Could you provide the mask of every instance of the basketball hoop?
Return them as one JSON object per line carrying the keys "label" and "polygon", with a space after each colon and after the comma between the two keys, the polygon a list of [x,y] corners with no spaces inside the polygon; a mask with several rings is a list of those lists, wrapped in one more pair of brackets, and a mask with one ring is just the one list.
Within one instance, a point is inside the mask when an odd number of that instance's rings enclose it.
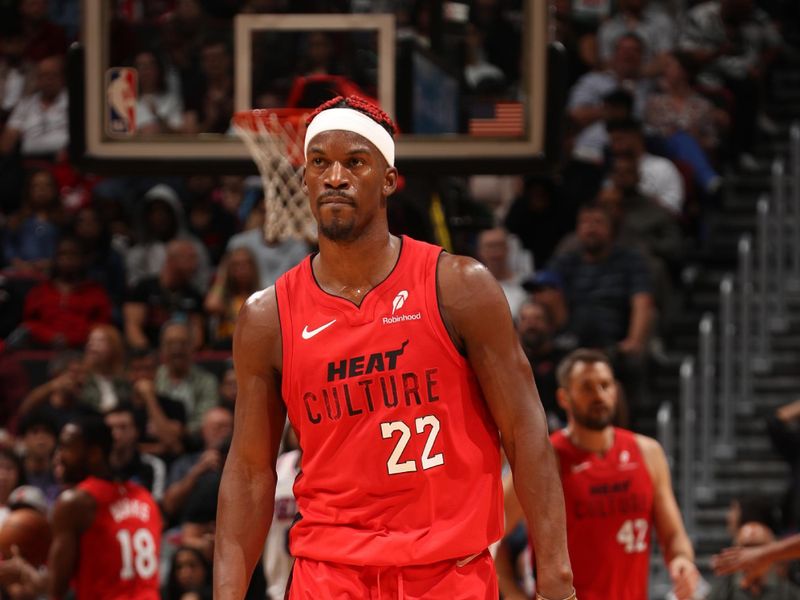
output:
{"label": "basketball hoop", "polygon": [[309,113],[309,109],[281,108],[277,109],[260,109],[236,112],[233,119],[234,129],[244,142],[258,167],[262,178],[265,204],[265,220],[264,231],[265,239],[270,243],[283,241],[293,237],[315,242],[317,238],[316,226],[305,194],[302,189],[302,166],[305,160],[303,147],[306,128],[306,119]]}

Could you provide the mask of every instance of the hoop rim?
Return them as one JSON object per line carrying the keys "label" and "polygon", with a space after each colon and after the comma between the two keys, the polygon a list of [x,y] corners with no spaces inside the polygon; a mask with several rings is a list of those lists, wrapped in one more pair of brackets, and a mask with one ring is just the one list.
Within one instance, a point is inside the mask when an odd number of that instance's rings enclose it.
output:
{"label": "hoop rim", "polygon": [[272,123],[271,116],[273,115],[277,118],[278,122],[287,122],[292,124],[296,128],[300,127],[306,129],[305,118],[314,110],[308,108],[286,107],[278,108],[264,108],[236,111],[232,119],[235,126],[251,131],[257,131],[259,124],[269,125]]}

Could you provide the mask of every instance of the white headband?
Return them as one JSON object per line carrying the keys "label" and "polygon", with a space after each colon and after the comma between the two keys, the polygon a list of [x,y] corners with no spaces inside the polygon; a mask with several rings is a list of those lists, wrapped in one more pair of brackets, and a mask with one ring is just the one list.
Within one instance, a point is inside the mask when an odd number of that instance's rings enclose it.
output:
{"label": "white headband", "polygon": [[392,137],[385,128],[365,114],[357,110],[349,108],[332,108],[320,112],[309,125],[306,132],[304,147],[304,153],[307,157],[309,142],[317,135],[326,131],[336,130],[349,131],[360,135],[372,143],[380,152],[390,166],[394,166],[395,150],[395,145]]}

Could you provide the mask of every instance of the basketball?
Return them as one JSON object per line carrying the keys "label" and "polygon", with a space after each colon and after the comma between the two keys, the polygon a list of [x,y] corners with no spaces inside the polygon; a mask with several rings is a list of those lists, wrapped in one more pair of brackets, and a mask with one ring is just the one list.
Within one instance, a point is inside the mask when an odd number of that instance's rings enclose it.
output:
{"label": "basketball", "polygon": [[11,550],[12,546],[17,545],[23,558],[38,567],[46,562],[51,540],[51,529],[46,517],[34,509],[23,508],[12,511],[0,529],[0,553],[4,559],[12,556]]}

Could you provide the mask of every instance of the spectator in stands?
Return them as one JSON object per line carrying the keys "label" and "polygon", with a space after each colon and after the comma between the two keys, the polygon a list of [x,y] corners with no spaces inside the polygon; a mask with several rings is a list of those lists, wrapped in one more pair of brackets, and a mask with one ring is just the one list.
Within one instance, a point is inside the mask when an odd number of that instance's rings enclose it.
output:
{"label": "spectator in stands", "polygon": [[612,59],[615,42],[625,33],[634,33],[645,42],[643,73],[652,76],[662,71],[665,54],[673,48],[675,41],[675,24],[672,19],[662,8],[654,6],[647,0],[619,0],[617,13],[610,19],[603,22],[598,31],[598,43],[601,62],[605,64]]}
{"label": "spectator in stands", "polygon": [[231,238],[225,251],[229,253],[234,249],[245,248],[249,249],[256,258],[259,272],[260,285],[265,288],[274,284],[278,277],[297,264],[307,256],[309,249],[306,243],[295,238],[290,238],[279,242],[269,243],[265,240],[263,231],[265,219],[265,211],[263,202],[256,202],[247,220],[247,229]]}
{"label": "spectator in stands", "polygon": [[231,435],[233,428],[233,415],[228,409],[221,407],[213,407],[204,414],[200,431],[203,444],[201,451],[181,456],[170,467],[167,487],[162,504],[165,513],[174,520],[182,521],[181,514],[193,489],[201,478],[212,476],[219,477],[223,463],[223,456],[221,450]]}
{"label": "spectator in stands", "polygon": [[214,347],[230,349],[235,325],[239,311],[246,300],[255,292],[262,289],[259,279],[259,275],[254,255],[246,246],[230,251],[221,261],[214,283],[206,296],[204,306],[206,311],[209,315],[211,324],[211,340]]}
{"label": "spectator in stands", "polygon": [[659,147],[668,158],[684,160],[692,167],[696,182],[709,194],[715,193],[721,184],[721,178],[709,161],[709,153],[714,153],[719,142],[718,130],[727,126],[728,116],[724,111],[715,109],[709,101],[694,90],[693,86],[696,73],[696,65],[691,56],[684,52],[676,51],[666,55],[664,72],[660,81],[661,93],[651,95],[648,99],[644,117],[645,128],[655,136]]}
{"label": "spectator in stands", "polygon": [[767,420],[768,432],[774,448],[788,464],[791,470],[788,486],[783,505],[784,529],[788,531],[800,531],[800,399],[780,407]]}
{"label": "spectator in stands", "polygon": [[84,359],[87,376],[87,380],[81,392],[81,401],[103,413],[123,403],[129,402],[132,394],[130,383],[123,375],[123,370],[125,363],[125,354],[124,345],[121,334],[113,325],[100,325],[93,328],[90,333],[85,348]]}
{"label": "spectator in stands", "polygon": [[23,466],[20,459],[11,448],[0,446],[0,528],[10,512],[8,504],[9,497],[12,491],[20,485],[25,483]]}
{"label": "spectator in stands", "polygon": [[238,389],[236,374],[232,362],[229,362],[226,366],[223,376],[220,381],[219,391],[220,405],[228,408],[233,412],[235,405]]}
{"label": "spectator in stands", "polygon": [[618,88],[604,95],[602,99],[602,118],[596,121],[581,131],[575,140],[572,150],[572,160],[597,166],[601,169],[606,159],[606,155],[610,141],[607,127],[607,123],[632,118],[633,110],[633,96],[626,90]]}
{"label": "spectator in stands", "polygon": [[657,201],[677,216],[682,213],[685,199],[684,183],[681,174],[673,163],[668,159],[650,154],[646,151],[644,138],[640,122],[631,119],[626,120],[612,121],[607,124],[610,141],[612,156],[626,155],[632,158],[637,162],[639,171],[639,190],[641,194]]}
{"label": "spectator in stands", "polygon": [[524,248],[532,253],[534,266],[538,267],[547,264],[558,242],[563,236],[574,228],[575,210],[568,200],[561,196],[553,180],[548,178],[528,177],[525,182],[523,191],[513,202],[504,222],[506,229],[518,237]]}
{"label": "spectator in stands", "polygon": [[133,287],[146,277],[159,275],[166,261],[167,245],[173,240],[186,240],[194,246],[197,262],[193,269],[192,282],[198,290],[205,290],[210,277],[209,257],[205,248],[199,240],[189,233],[185,220],[185,215],[179,197],[169,185],[159,184],[149,189],[144,196],[142,204],[137,243],[126,252],[126,263],[128,286]]}
{"label": "spectator in stands", "polygon": [[554,336],[555,332],[553,320],[546,306],[532,300],[527,300],[521,305],[516,322],[517,332],[523,349],[533,371],[539,396],[548,417],[548,424],[551,430],[560,428],[565,421],[565,415],[558,405],[556,397],[556,391],[558,387],[556,376],[556,369],[564,353],[558,350],[554,342]]}
{"label": "spectator in stands", "polygon": [[66,148],[69,139],[67,110],[68,104],[67,92],[64,85],[63,58],[59,56],[50,56],[39,61],[37,65],[37,92],[21,99],[11,114],[0,139],[0,155],[10,155],[20,143],[20,151],[23,158],[43,158],[51,160]]}
{"label": "spectator in stands", "polygon": [[559,274],[552,270],[540,269],[522,282],[522,286],[529,294],[530,300],[544,306],[551,319],[554,332],[554,343],[560,352],[565,353],[575,349],[578,343],[574,335],[568,331],[569,317],[569,311],[564,292],[563,282]]}
{"label": "spectator in stands", "polygon": [[94,409],[80,402],[80,393],[86,380],[86,376],[83,358],[79,352],[68,350],[57,354],[49,361],[47,369],[47,381],[33,389],[25,398],[19,410],[19,415],[22,417],[35,409],[40,410],[54,420],[58,430],[71,419],[88,414],[95,413]]}
{"label": "spectator in stands", "polygon": [[134,65],[138,72],[139,94],[136,105],[136,120],[137,132],[144,135],[176,132],[183,129],[183,102],[180,96],[168,87],[165,67],[159,55],[153,51],[142,51],[135,56]]}
{"label": "spectator in stands", "polygon": [[579,211],[576,231],[580,248],[555,257],[549,268],[557,273],[563,282],[565,296],[569,309],[569,331],[575,335],[580,346],[605,350],[613,359],[616,372],[625,389],[631,411],[646,398],[647,391],[644,378],[644,356],[650,336],[654,317],[654,304],[652,278],[644,258],[638,251],[614,243],[613,220],[607,210],[599,204],[586,205]]}
{"label": "spectator in stands", "polygon": [[188,206],[187,224],[189,232],[197,239],[201,241],[210,258],[213,265],[219,264],[230,238],[239,230],[235,217],[225,210],[214,198],[214,194],[216,187],[216,178],[208,175],[194,175],[187,178],[186,182]]}
{"label": "spectator in stands", "polygon": [[164,494],[166,482],[166,466],[160,458],[139,451],[138,446],[140,434],[136,421],[134,407],[129,404],[120,404],[106,413],[104,419],[112,434],[113,443],[110,459],[110,464],[115,473],[123,480],[135,482],[150,491],[156,501],[160,502]]}
{"label": "spectator in stands", "polygon": [[36,345],[48,347],[80,347],[84,345],[93,326],[111,322],[111,302],[105,290],[98,284],[87,279],[84,253],[81,245],[76,238],[64,237],[58,243],[54,259],[52,278],[32,288],[26,295],[22,327],[29,333],[31,341]]}
{"label": "spectator in stands", "polygon": [[190,133],[226,133],[230,126],[230,121],[233,115],[233,77],[231,53],[227,42],[218,38],[209,38],[203,43],[200,51],[203,82],[199,87],[193,90],[186,90],[184,97],[186,108],[184,119],[184,129]]}
{"label": "spectator in stands", "polygon": [[128,361],[127,371],[129,381],[133,389],[132,403],[135,411],[137,426],[141,434],[140,447],[142,451],[159,456],[169,462],[184,451],[184,438],[186,431],[186,410],[183,403],[156,392],[155,377],[158,367],[157,358],[154,352],[146,351],[134,352]]}
{"label": "spectator in stands", "polygon": [[3,250],[10,271],[16,276],[38,278],[44,276],[49,272],[56,249],[61,218],[61,211],[56,180],[50,170],[40,169],[32,172],[29,177],[23,202],[21,209],[9,219],[7,232]]}
{"label": "spectator in stands", "polygon": [[62,56],[66,54],[67,46],[67,39],[64,29],[50,21],[48,10],[48,0],[21,0],[19,6],[19,12],[26,41],[25,56],[31,60],[38,61],[50,56],[58,55]]}
{"label": "spectator in stands", "polygon": [[20,422],[18,434],[21,442],[24,477],[25,482],[40,489],[50,507],[53,503],[62,489],[55,476],[53,469],[53,456],[56,446],[58,431],[55,421],[44,411],[40,409],[32,411],[24,416]]}
{"label": "spectator in stands", "polygon": [[[772,600],[800,600],[800,588],[786,578],[784,569],[780,567],[771,567],[762,572],[746,572],[742,575],[732,574],[719,578],[713,582],[711,592],[706,596],[707,600],[745,600],[749,599]],[[735,542],[736,546],[742,548],[758,548],[774,542],[775,538],[774,532],[765,523],[750,521],[741,525],[736,535]]]}
{"label": "spectator in stands", "polygon": [[15,353],[8,349],[6,342],[0,339],[0,428],[14,431],[19,408],[29,390],[29,378],[24,366]]}
{"label": "spectator in stands", "polygon": [[468,24],[465,33],[465,52],[463,76],[469,88],[474,91],[482,90],[490,87],[502,89],[507,85],[504,73],[500,68],[487,60],[484,43],[485,35],[483,31],[473,24]]}
{"label": "spectator in stands", "polygon": [[678,46],[689,53],[701,66],[700,81],[707,85],[725,86],[734,96],[731,141],[734,152],[743,168],[757,168],[758,164],[751,153],[756,140],[757,122],[761,110],[760,89],[765,73],[771,63],[778,55],[782,42],[780,34],[765,12],[755,8],[753,0],[707,0],[689,9],[679,32]]}
{"label": "spectator in stands", "polygon": [[634,99],[633,108],[633,115],[640,118],[643,113],[647,97],[653,88],[651,80],[642,76],[642,56],[644,43],[638,35],[627,33],[618,38],[615,43],[613,55],[607,70],[590,72],[581,77],[570,91],[567,108],[569,115],[578,131],[605,117],[603,103],[603,98],[611,91],[621,88],[631,93]]}
{"label": "spectator in stands", "polygon": [[211,585],[211,565],[202,552],[191,546],[181,546],[176,550],[172,560],[166,585],[162,592],[162,600],[186,600],[190,598],[198,600],[210,600],[212,592]]}
{"label": "spectator in stands", "polygon": [[185,406],[189,431],[194,432],[199,428],[204,414],[218,403],[218,385],[215,375],[193,364],[191,333],[188,325],[177,321],[172,321],[165,324],[162,329],[160,349],[161,353],[161,364],[156,372],[155,383],[156,392],[181,402]]}
{"label": "spectator in stands", "polygon": [[108,293],[113,303],[115,315],[115,321],[121,322],[121,314],[117,314],[126,293],[125,262],[123,257],[112,245],[112,238],[109,224],[102,219],[99,209],[91,205],[87,205],[78,210],[74,218],[73,233],[82,243],[87,259],[88,268],[87,273],[89,278],[102,285]]}
{"label": "spectator in stands", "polygon": [[678,268],[684,255],[684,243],[680,228],[674,214],[655,199],[646,195],[641,191],[640,172],[636,159],[632,156],[622,153],[614,157],[609,184],[601,193],[598,199],[613,215],[617,242],[625,246],[638,248],[651,257],[663,262],[663,266],[671,270]]}
{"label": "spectator in stands", "polygon": [[20,23],[13,21],[0,24],[0,130],[5,123],[7,119],[17,104],[22,98],[35,92],[35,63],[24,57],[25,39]]}
{"label": "spectator in stands", "polygon": [[191,282],[198,262],[196,250],[193,244],[186,240],[178,240],[169,243],[165,262],[158,277],[148,277],[140,281],[131,291],[123,307],[125,337],[129,346],[136,349],[152,348],[157,346],[162,327],[171,319],[183,319],[188,323],[191,330],[195,349],[201,347],[204,340],[202,306],[203,299]]}
{"label": "spectator in stands", "polygon": [[476,256],[492,274],[501,286],[508,302],[513,319],[517,317],[521,305],[527,296],[516,274],[512,271],[509,261],[509,244],[508,233],[503,227],[497,227],[481,231],[478,236]]}

